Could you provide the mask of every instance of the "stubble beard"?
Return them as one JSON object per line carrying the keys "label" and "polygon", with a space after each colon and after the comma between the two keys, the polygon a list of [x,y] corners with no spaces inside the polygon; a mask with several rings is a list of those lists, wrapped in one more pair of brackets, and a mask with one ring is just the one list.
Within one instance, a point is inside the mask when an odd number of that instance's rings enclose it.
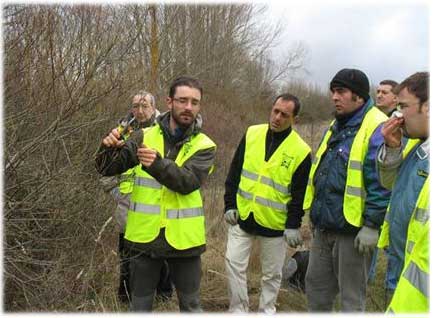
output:
{"label": "stubble beard", "polygon": [[179,116],[176,112],[172,111],[171,114],[172,117],[176,124],[181,128],[185,129],[190,127],[193,123],[195,121],[195,117],[192,115],[191,114],[190,121],[187,123],[183,122],[180,117],[181,117],[179,113]]}

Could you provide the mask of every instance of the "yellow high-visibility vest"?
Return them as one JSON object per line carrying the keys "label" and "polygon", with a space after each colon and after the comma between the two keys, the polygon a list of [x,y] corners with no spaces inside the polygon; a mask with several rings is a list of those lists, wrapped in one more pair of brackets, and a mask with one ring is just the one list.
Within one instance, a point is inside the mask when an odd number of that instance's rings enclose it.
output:
{"label": "yellow high-visibility vest", "polygon": [[[344,216],[347,222],[354,226],[359,227],[363,225],[363,216],[365,204],[366,192],[364,184],[363,167],[364,161],[367,154],[370,138],[378,126],[383,122],[387,120],[387,116],[374,106],[366,114],[351,146],[347,168],[347,176],[345,190],[344,194],[343,211]],[[332,134],[331,128],[334,122],[333,121],[327,131],[317,151],[310,171],[308,183],[303,206],[304,210],[310,209],[315,193],[315,189],[313,181],[322,156],[327,151],[327,144]]]}
{"label": "yellow high-visibility vest", "polygon": [[[383,224],[382,224],[377,246],[380,248],[384,248],[389,246],[390,226],[389,222],[390,216],[390,210],[391,202],[389,202],[386,212]],[[420,143],[420,139],[408,139],[407,143],[403,149],[402,155],[403,161],[411,151],[416,146]]]}
{"label": "yellow high-visibility vest", "polygon": [[[153,241],[159,234],[161,227],[165,227],[165,236],[168,243],[176,249],[182,250],[205,244],[205,223],[202,198],[199,189],[184,195],[173,191],[161,184],[138,165],[135,169],[135,179],[130,201],[125,235],[126,239],[133,242],[144,243]],[[192,135],[190,140],[182,145],[175,162],[180,167],[198,151],[217,147],[215,143],[203,133]],[[143,130],[143,144],[158,151],[163,156],[164,154],[164,144],[163,133],[159,125]]]}
{"label": "yellow high-visibility vest", "polygon": [[429,310],[429,178],[428,176],[418,198],[416,207],[412,214],[408,229],[408,238],[406,244],[405,263],[394,294],[389,306],[387,312],[398,313],[427,313]]}
{"label": "yellow high-visibility vest", "polygon": [[306,144],[298,134],[293,129],[290,133],[274,152],[266,163],[265,160],[266,135],[268,128],[268,124],[262,124],[249,127],[246,134],[246,139],[244,160],[237,195],[237,205],[241,219],[246,220],[251,212],[257,223],[264,227],[276,230],[284,230],[287,217],[287,205],[291,200],[290,186],[293,175],[297,168],[311,151],[310,147]]}

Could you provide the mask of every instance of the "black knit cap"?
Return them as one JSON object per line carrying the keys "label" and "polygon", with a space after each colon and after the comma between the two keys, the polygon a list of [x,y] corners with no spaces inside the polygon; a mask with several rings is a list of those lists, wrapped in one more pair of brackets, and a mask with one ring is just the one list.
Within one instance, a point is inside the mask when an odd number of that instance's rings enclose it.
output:
{"label": "black knit cap", "polygon": [[357,69],[348,69],[346,68],[341,70],[335,75],[330,84],[330,88],[331,90],[336,87],[343,87],[347,88],[357,95],[361,97],[366,101],[370,98],[369,93],[369,81],[365,73]]}

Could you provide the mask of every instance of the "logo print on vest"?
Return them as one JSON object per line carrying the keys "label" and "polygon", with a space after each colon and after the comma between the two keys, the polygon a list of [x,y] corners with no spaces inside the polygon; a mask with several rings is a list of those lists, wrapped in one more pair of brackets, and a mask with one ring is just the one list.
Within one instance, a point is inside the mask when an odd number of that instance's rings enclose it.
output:
{"label": "logo print on vest", "polygon": [[283,160],[282,158],[281,166],[286,168],[287,169],[288,169],[290,165],[294,158],[295,157],[290,156],[285,153],[282,154]]}
{"label": "logo print on vest", "polygon": [[420,176],[426,178],[428,177],[429,173],[427,171],[420,169],[419,168],[417,172],[418,176]]}

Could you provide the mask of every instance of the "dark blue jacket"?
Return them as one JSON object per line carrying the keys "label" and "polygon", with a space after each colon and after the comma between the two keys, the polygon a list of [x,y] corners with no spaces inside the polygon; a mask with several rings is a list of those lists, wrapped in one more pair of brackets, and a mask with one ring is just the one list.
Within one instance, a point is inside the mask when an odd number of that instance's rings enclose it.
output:
{"label": "dark blue jacket", "polygon": [[[347,176],[347,168],[350,151],[354,138],[360,127],[363,119],[366,113],[373,105],[372,100],[370,98],[359,110],[355,111],[349,119],[341,120],[336,120],[331,128],[332,134],[328,142],[328,147],[320,162],[313,181],[315,186],[315,193],[310,212],[310,218],[315,228],[346,233],[355,233],[360,229],[351,225],[345,220],[343,212],[343,205],[344,193]],[[377,151],[379,147],[383,142],[383,138],[380,131],[382,125],[380,125],[373,134],[370,139],[367,155],[363,166],[364,182],[367,194],[364,214],[364,225],[374,228],[379,229],[383,222],[391,192],[380,185],[375,160]]]}

